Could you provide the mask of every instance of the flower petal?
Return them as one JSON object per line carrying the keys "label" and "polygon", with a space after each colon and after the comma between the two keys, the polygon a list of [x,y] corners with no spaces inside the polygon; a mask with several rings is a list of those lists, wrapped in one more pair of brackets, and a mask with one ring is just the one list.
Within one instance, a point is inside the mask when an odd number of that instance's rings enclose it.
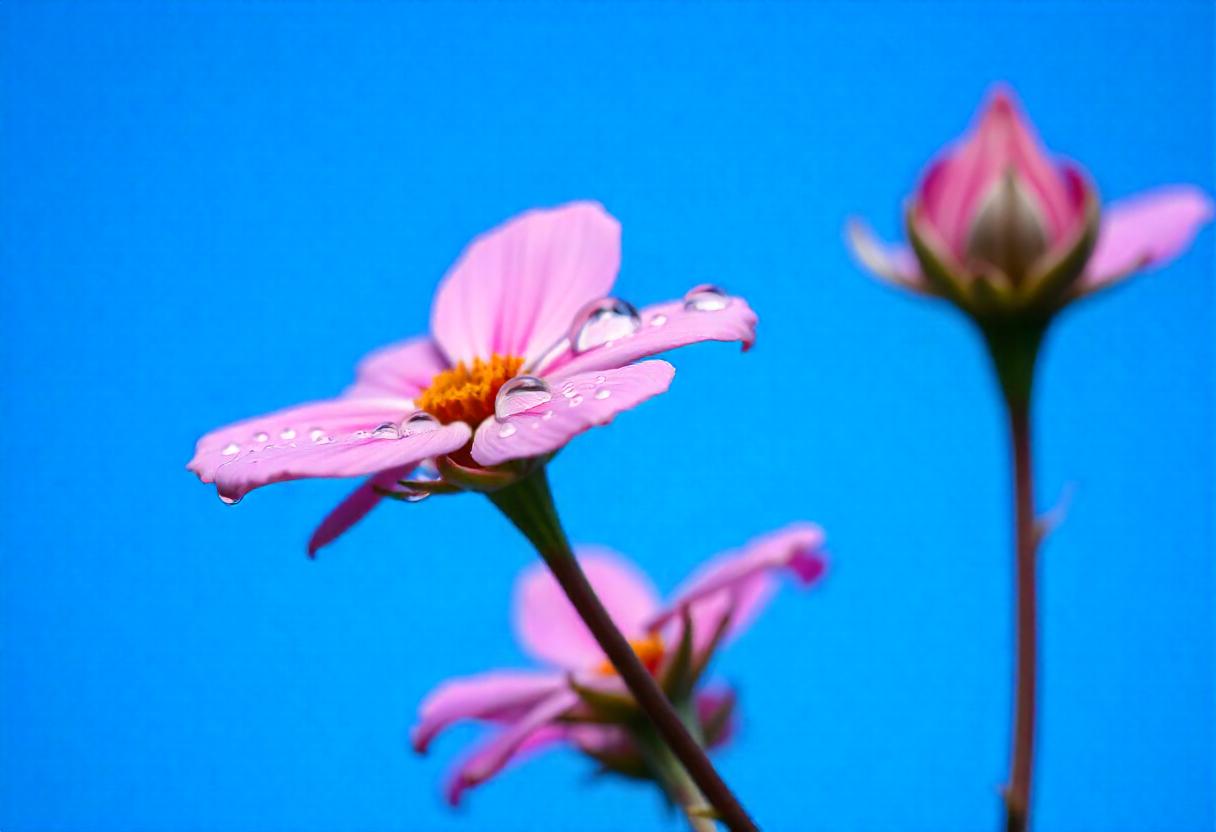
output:
{"label": "flower petal", "polygon": [[694,628],[694,641],[698,651],[706,648],[726,617],[730,617],[726,637],[732,636],[749,626],[775,589],[774,571],[790,570],[801,584],[808,585],[822,576],[826,565],[821,549],[824,539],[823,531],[813,524],[799,523],[753,540],[739,550],[726,553],[715,558],[698,570],[659,614],[648,622],[648,628],[656,629],[679,617],[682,608],[688,607]]}
{"label": "flower petal", "polygon": [[1082,291],[1095,291],[1112,284],[1136,271],[1163,264],[1182,253],[1190,244],[1198,230],[1213,217],[1213,201],[1198,188],[1186,184],[1158,188],[1111,204],[1104,208],[1098,239],[1082,280]]}
{"label": "flower petal", "polygon": [[447,797],[452,806],[458,804],[465,790],[484,782],[499,772],[517,755],[543,746],[562,738],[565,732],[554,732],[554,722],[578,704],[578,695],[571,691],[563,690],[543,700],[507,728],[496,735],[459,766],[448,786]]}
{"label": "flower petal", "polygon": [[858,261],[869,271],[880,278],[899,287],[920,293],[931,292],[920,272],[919,266],[912,251],[907,246],[888,246],[881,242],[864,223],[858,220],[853,220],[848,223],[847,232],[849,245]]}
{"label": "flower petal", "polygon": [[680,347],[705,341],[741,341],[745,350],[755,341],[756,315],[743,298],[735,296],[725,296],[725,308],[711,311],[686,310],[682,300],[648,306],[640,312],[642,326],[633,334],[577,355],[569,352],[553,360],[540,371],[547,378],[562,378],[575,374],[623,367],[639,359]]}
{"label": "flower petal", "polygon": [[655,360],[599,372],[585,372],[552,382],[554,396],[550,401],[513,415],[503,423],[489,417],[476,430],[472,454],[475,461],[483,466],[493,466],[509,460],[544,455],[559,449],[575,436],[592,427],[606,425],[619,413],[631,409],[646,400],[667,390],[675,370],[668,362]]}
{"label": "flower petal", "polygon": [[427,432],[391,438],[345,436],[324,444],[314,444],[305,439],[303,444],[274,445],[240,454],[216,470],[215,481],[222,499],[232,501],[238,500],[251,490],[271,483],[306,478],[337,478],[359,476],[413,465],[428,457],[445,454],[459,449],[467,443],[471,432],[466,424],[457,422]]}
{"label": "flower petal", "polygon": [[252,448],[287,442],[303,445],[352,433],[359,430],[372,430],[381,424],[389,422],[396,423],[413,410],[412,402],[399,396],[356,400],[331,399],[291,407],[266,415],[234,423],[210,432],[197,441],[195,454],[186,467],[197,474],[203,483],[214,482],[216,471]]}
{"label": "flower petal", "polygon": [[411,465],[387,470],[371,477],[358,487],[327,515],[314,532],[308,543],[308,555],[313,558],[319,550],[335,540],[363,518],[381,501],[382,497],[377,488],[390,489],[410,472]]}
{"label": "flower petal", "polygon": [[[522,573],[516,584],[513,608],[517,638],[528,653],[540,660],[568,670],[583,670],[596,667],[604,660],[604,654],[547,568],[538,564]],[[642,635],[644,623],[659,609],[658,595],[648,578],[625,558],[609,550],[596,547],[579,547],[576,554],[589,581],[615,623],[627,638]]]}
{"label": "flower petal", "polygon": [[430,693],[419,708],[419,722],[411,731],[411,742],[416,752],[423,753],[437,734],[455,722],[466,719],[516,719],[566,685],[560,673],[544,672],[495,671],[470,677],[449,680]]}
{"label": "flower petal", "polygon": [[567,333],[579,311],[588,303],[610,293],[620,264],[620,224],[596,202],[575,202],[552,209],[527,211],[473,241],[444,279],[436,295],[431,316],[432,333],[451,363],[489,357],[494,354],[521,356],[531,361],[545,353]]}
{"label": "flower petal", "polygon": [[344,391],[343,395],[349,397],[376,397],[393,396],[413,399],[430,385],[435,376],[448,367],[446,360],[433,340],[428,337],[416,337],[380,348],[366,355],[359,363],[356,370],[356,381]]}

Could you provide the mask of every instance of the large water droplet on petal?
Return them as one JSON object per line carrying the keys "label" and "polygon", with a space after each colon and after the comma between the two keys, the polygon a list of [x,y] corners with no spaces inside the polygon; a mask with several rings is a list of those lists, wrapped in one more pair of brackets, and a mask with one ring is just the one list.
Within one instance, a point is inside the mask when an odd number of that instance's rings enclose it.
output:
{"label": "large water droplet on petal", "polygon": [[269,437],[268,433],[264,432],[258,432],[254,437],[255,440],[260,443],[264,443],[268,441]]}
{"label": "large water droplet on petal", "polygon": [[605,388],[597,391],[594,396],[596,400],[605,400],[611,396],[611,391]]}
{"label": "large water droplet on petal", "polygon": [[309,431],[309,436],[312,442],[319,444],[325,444],[329,442],[330,438],[323,429],[318,428],[314,428]]}
{"label": "large water droplet on petal", "polygon": [[218,496],[221,502],[222,502],[226,505],[234,505],[240,502],[241,497],[235,497],[227,495],[221,492],[218,492]]}
{"label": "large water droplet on petal", "polygon": [[654,327],[662,327],[668,320],[665,314],[660,313],[653,316],[650,321],[650,325]]}
{"label": "large water droplet on petal", "polygon": [[423,410],[418,410],[407,416],[400,424],[399,433],[400,437],[406,437],[430,432],[442,426],[435,417]]}
{"label": "large water droplet on petal", "polygon": [[496,396],[495,405],[495,418],[501,422],[514,415],[550,401],[553,397],[549,386],[543,379],[529,375],[522,375],[510,379],[502,385]]}
{"label": "large water droplet on petal", "polygon": [[400,434],[397,425],[390,423],[383,423],[375,428],[370,435],[374,438],[381,439],[396,439],[400,438]]}
{"label": "large water droplet on petal", "polygon": [[231,456],[237,454],[240,450],[240,446],[235,443],[230,443],[222,449],[222,454],[226,456]]}
{"label": "large water droplet on petal", "polygon": [[502,426],[498,434],[500,438],[508,438],[516,433],[517,429],[515,425],[510,423],[507,423]]}
{"label": "large water droplet on petal", "polygon": [[297,433],[295,429],[291,428],[288,428],[283,430],[280,434],[280,438],[284,440],[290,440],[295,439]]}
{"label": "large water droplet on petal", "polygon": [[608,297],[593,302],[585,306],[576,316],[569,335],[572,350],[577,354],[631,335],[639,328],[641,321],[640,315],[634,306],[623,299]]}
{"label": "large water droplet on petal", "polygon": [[726,308],[730,302],[729,298],[721,288],[712,284],[699,284],[688,291],[684,297],[684,311],[696,311],[700,312],[719,311]]}

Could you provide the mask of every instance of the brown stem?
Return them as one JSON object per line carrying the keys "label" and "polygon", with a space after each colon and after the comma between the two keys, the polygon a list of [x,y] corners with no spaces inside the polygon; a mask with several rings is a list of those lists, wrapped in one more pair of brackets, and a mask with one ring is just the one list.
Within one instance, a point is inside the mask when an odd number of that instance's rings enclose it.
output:
{"label": "brown stem", "polygon": [[1015,680],[1013,740],[1009,781],[1005,791],[1007,832],[1024,832],[1028,827],[1031,795],[1035,730],[1037,652],[1037,599],[1036,560],[1038,531],[1034,514],[1031,433],[1028,406],[1010,403],[1010,432],[1013,452],[1016,565],[1015,570],[1016,616],[1014,676]]}
{"label": "brown stem", "polygon": [[1032,389],[1039,348],[1049,323],[1045,321],[1036,323],[1003,322],[983,327],[1007,408],[1013,467],[1015,559],[1014,578],[1015,608],[1015,632],[1013,733],[1009,780],[1004,790],[1006,832],[1026,832],[1030,824],[1036,708],[1037,645],[1037,554],[1039,531],[1034,511],[1031,415]]}
{"label": "brown stem", "polygon": [[757,827],[713,766],[705,752],[690,733],[669,701],[609,616],[572,553],[554,507],[544,466],[539,467],[512,485],[490,493],[490,500],[528,537],[547,564],[555,578],[646,716],[720,818],[732,832],[758,832]]}

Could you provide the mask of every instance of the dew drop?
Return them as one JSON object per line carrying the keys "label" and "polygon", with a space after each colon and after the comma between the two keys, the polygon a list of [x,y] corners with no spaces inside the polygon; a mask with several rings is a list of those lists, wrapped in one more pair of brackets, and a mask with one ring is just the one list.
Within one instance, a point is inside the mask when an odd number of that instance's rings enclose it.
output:
{"label": "dew drop", "polygon": [[598,375],[595,379],[595,384],[603,384],[606,380],[606,376],[602,375]]}
{"label": "dew drop", "polygon": [[283,430],[280,434],[280,438],[284,440],[290,440],[295,439],[297,433],[295,429],[288,428]]}
{"label": "dew drop", "polygon": [[266,443],[269,439],[269,434],[265,432],[258,432],[254,437],[255,441],[261,443]]}
{"label": "dew drop", "polygon": [[431,496],[431,492],[423,489],[405,489],[402,493],[403,499],[409,503],[417,503],[422,501]]}
{"label": "dew drop", "polygon": [[422,410],[418,410],[407,416],[400,424],[399,437],[406,437],[430,432],[441,427],[440,423],[430,414]]}
{"label": "dew drop", "polygon": [[372,438],[385,439],[396,439],[400,438],[400,434],[397,425],[390,423],[383,423],[376,427],[371,433]]}
{"label": "dew drop", "polygon": [[729,298],[721,288],[712,284],[699,284],[688,291],[684,297],[684,311],[697,311],[701,312],[718,311],[726,308],[729,303]]}
{"label": "dew drop", "polygon": [[611,393],[610,389],[600,389],[595,393],[594,398],[598,400],[604,400],[610,397]]}
{"label": "dew drop", "polygon": [[495,419],[501,422],[514,415],[550,401],[552,396],[549,386],[543,379],[529,375],[522,375],[510,379],[501,386],[496,396],[495,405]]}
{"label": "dew drop", "polygon": [[661,313],[653,316],[649,322],[652,327],[662,327],[668,320],[666,315]]}
{"label": "dew drop", "polygon": [[515,425],[511,423],[507,423],[502,426],[499,431],[498,434],[500,438],[508,438],[516,433],[517,429]]}
{"label": "dew drop", "polygon": [[577,395],[569,399],[569,407],[576,407],[582,403],[584,399],[582,395]]}
{"label": "dew drop", "polygon": [[588,303],[576,316],[571,328],[569,338],[572,350],[577,354],[633,334],[639,328],[641,320],[638,312],[633,305],[621,299],[609,297]]}
{"label": "dew drop", "polygon": [[223,493],[218,493],[219,500],[226,505],[234,505],[240,502],[241,497],[235,497],[227,495]]}
{"label": "dew drop", "polygon": [[309,431],[310,440],[316,443],[323,443],[323,440],[328,442],[328,438],[324,430],[318,428],[314,428]]}
{"label": "dew drop", "polygon": [[235,443],[230,443],[222,449],[222,454],[226,456],[231,456],[237,454],[240,450],[240,446]]}
{"label": "dew drop", "polygon": [[541,418],[544,421],[548,421],[552,419],[554,415],[554,411],[550,410],[544,413]]}

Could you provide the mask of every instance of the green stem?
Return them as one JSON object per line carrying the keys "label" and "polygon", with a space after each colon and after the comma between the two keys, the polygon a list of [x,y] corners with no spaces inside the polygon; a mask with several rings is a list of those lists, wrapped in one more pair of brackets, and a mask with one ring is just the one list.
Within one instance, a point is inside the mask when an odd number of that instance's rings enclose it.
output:
{"label": "green stem", "polygon": [[735,796],[716,771],[705,752],[690,733],[652,676],[642,664],[601,603],[576,560],[560,523],[551,495],[544,465],[510,485],[488,494],[491,500],[532,543],[646,716],[697,787],[732,832],[757,832],[757,828]]}
{"label": "green stem", "polygon": [[[680,808],[693,832],[714,832],[716,825],[705,813],[708,803],[679,761],[650,725],[644,725],[635,729],[632,733],[646,761],[647,766],[672,803]],[[696,731],[696,726],[686,721],[690,731]]]}
{"label": "green stem", "polygon": [[1013,466],[1015,566],[1015,640],[1013,733],[1009,780],[1004,791],[1007,832],[1026,832],[1030,823],[1035,735],[1038,627],[1037,622],[1037,554],[1039,534],[1034,511],[1031,409],[1034,375],[1038,352],[1046,326],[1015,327],[986,329],[985,333],[1006,404]]}

